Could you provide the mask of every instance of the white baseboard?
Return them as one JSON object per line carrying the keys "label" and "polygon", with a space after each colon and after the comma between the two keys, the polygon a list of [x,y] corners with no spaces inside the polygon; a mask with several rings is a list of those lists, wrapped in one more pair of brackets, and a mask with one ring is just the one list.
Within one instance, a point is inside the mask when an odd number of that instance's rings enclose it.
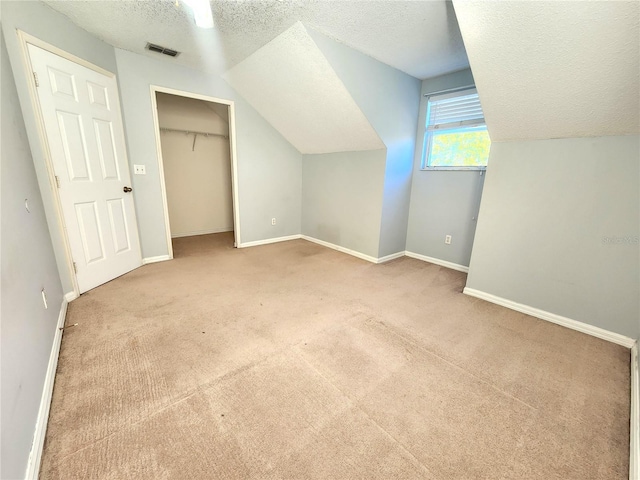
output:
{"label": "white baseboard", "polygon": [[164,261],[171,260],[171,257],[168,255],[160,255],[162,256],[147,257],[142,259],[142,265],[143,265],[160,262]]}
{"label": "white baseboard", "polygon": [[298,239],[302,239],[330,248],[362,259],[374,263],[381,263],[404,256],[405,252],[404,251],[378,258],[373,257],[347,248],[343,247],[312,237],[304,235],[296,234],[297,235],[286,236],[250,242],[241,243],[237,248],[245,248],[292,240]]}
{"label": "white baseboard", "polygon": [[468,267],[463,266],[440,260],[405,251],[398,252],[378,258],[334,244],[329,242],[305,235],[301,235],[302,239],[351,255],[375,264],[380,264],[405,256],[415,258],[457,270],[468,272]]}
{"label": "white baseboard", "polygon": [[184,233],[174,234],[172,232],[171,238],[179,238],[191,236],[205,235],[210,234],[229,232],[233,232],[233,226],[228,227],[224,227],[215,229],[205,230],[201,230]]}
{"label": "white baseboard", "polygon": [[297,234],[295,235],[285,236],[249,242],[240,243],[237,248],[245,248],[275,243],[287,241],[291,240],[300,239],[302,235]]}
{"label": "white baseboard", "polygon": [[621,345],[628,348],[632,348],[636,341],[626,336],[562,316],[503,298],[477,290],[466,287],[463,292],[467,295],[482,299],[495,304],[544,320],[599,338]]}
{"label": "white baseboard", "polygon": [[629,476],[630,480],[635,480],[640,479],[640,386],[640,374],[638,362],[638,344],[636,341],[631,350],[631,363],[630,367],[631,377],[631,401],[630,424],[630,464]]}
{"label": "white baseboard", "polygon": [[405,251],[401,251],[396,253],[381,257],[378,258],[375,263],[381,264],[401,257],[405,256],[406,252]]}
{"label": "white baseboard", "polygon": [[312,237],[306,235],[302,235],[301,238],[308,241],[342,252],[373,263],[378,263],[378,259],[372,256],[367,255],[344,247],[337,245]]}
{"label": "white baseboard", "polygon": [[68,304],[67,300],[63,299],[61,306],[46,374],[37,420],[32,446],[25,476],[26,480],[37,480],[39,472],[47,426],[59,354]]}
{"label": "white baseboard", "polygon": [[80,296],[76,293],[78,292],[72,291],[74,292],[69,292],[64,295],[64,299],[69,303],[78,298]]}
{"label": "white baseboard", "polygon": [[408,251],[404,254],[409,257],[438,265],[448,268],[466,273],[469,271],[469,267],[442,260],[436,258],[423,255]]}

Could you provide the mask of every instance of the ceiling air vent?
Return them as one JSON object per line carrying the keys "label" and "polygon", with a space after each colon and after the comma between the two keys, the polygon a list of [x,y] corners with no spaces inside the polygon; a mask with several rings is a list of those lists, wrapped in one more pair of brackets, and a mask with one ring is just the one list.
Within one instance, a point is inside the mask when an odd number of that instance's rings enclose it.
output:
{"label": "ceiling air vent", "polygon": [[150,43],[147,43],[146,48],[147,49],[151,51],[164,54],[173,57],[179,56],[180,52],[158,45]]}

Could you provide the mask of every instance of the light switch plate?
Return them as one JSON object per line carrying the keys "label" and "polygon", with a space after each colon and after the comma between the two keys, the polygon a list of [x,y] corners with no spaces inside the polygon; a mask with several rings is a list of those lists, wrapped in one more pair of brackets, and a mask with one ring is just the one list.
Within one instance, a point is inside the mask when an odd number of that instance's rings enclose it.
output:
{"label": "light switch plate", "polygon": [[144,175],[146,174],[146,170],[145,165],[135,165],[134,163],[134,174],[139,175]]}

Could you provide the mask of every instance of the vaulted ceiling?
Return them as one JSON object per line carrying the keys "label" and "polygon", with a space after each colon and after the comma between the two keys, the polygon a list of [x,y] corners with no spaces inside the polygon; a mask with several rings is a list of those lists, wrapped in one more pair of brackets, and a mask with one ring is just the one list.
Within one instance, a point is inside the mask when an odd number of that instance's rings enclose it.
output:
{"label": "vaulted ceiling", "polygon": [[[255,87],[246,71],[247,65],[267,62],[265,46],[300,22],[350,47],[418,78],[427,78],[466,68],[470,63],[493,141],[631,134],[640,132],[640,2],[633,0],[610,2],[517,1],[455,0],[404,1],[314,0],[211,0],[215,29],[206,30],[195,27],[190,10],[178,0],[126,1],[45,1],[50,7],[64,14],[81,27],[114,46],[157,58],[223,74],[245,95],[259,97],[250,92]],[[144,48],[148,41],[181,51],[181,55],[174,59],[149,52]]]}
{"label": "vaulted ceiling", "polygon": [[491,137],[495,141],[640,134],[640,1],[530,1],[511,2],[475,0],[454,0],[455,8]]}
{"label": "vaulted ceiling", "polygon": [[227,72],[224,77],[251,105],[295,147],[303,154],[309,154],[378,149],[384,148],[384,144],[377,134],[302,23],[298,22]]}
{"label": "vaulted ceiling", "polygon": [[45,1],[49,6],[65,15],[79,26],[112,45],[141,54],[160,57],[144,49],[147,42],[155,43],[183,52],[178,58],[165,60],[220,73],[238,64],[299,21],[346,45],[420,79],[447,73],[468,67],[468,62],[452,4],[444,0],[412,1],[392,0],[383,1],[269,0],[241,1],[213,0],[211,4],[215,23],[215,29],[206,30],[195,27],[190,10],[178,0],[128,1]]}

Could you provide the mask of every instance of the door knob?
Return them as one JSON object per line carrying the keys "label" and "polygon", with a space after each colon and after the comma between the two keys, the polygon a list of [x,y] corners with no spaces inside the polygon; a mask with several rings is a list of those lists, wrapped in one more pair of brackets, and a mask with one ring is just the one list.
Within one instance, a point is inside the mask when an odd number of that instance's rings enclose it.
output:
{"label": "door knob", "polygon": [[123,191],[126,193],[128,193],[132,191],[132,188],[125,186],[124,185]]}

